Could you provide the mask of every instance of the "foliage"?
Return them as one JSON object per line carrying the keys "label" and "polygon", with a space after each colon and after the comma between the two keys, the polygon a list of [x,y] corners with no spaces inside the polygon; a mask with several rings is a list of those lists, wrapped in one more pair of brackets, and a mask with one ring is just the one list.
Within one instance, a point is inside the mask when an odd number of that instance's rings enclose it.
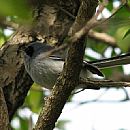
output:
{"label": "foliage", "polygon": [[123,38],[123,39],[128,35],[130,34],[130,29],[128,29],[125,34]]}
{"label": "foliage", "polygon": [[6,0],[5,2],[5,0],[1,0],[0,3],[1,6],[0,11],[0,15],[4,17],[7,16],[5,17],[9,17],[8,19],[17,21],[18,22],[22,22],[22,23],[26,21],[26,23],[29,19],[30,21],[31,16],[30,18],[31,14],[30,16],[31,12],[31,9],[30,9],[28,4],[26,0],[18,1],[20,0],[12,0],[14,1],[10,0]]}
{"label": "foliage", "polygon": [[[130,21],[129,17],[130,12],[125,6],[119,10],[115,15],[103,24],[94,29],[96,31],[102,33],[102,32],[107,34],[113,37],[117,41],[115,44],[116,47],[112,47],[110,44],[99,40],[95,40],[91,38],[88,39],[87,47],[93,52],[96,52],[95,55],[87,54],[85,55],[85,59],[91,60],[95,60],[100,58],[104,58],[114,56],[124,52],[128,52],[130,48]],[[7,29],[12,31],[12,32],[16,30],[10,25],[12,24],[6,24],[6,22],[11,23],[20,24],[27,23],[31,21],[31,9],[25,0],[5,0],[1,0],[0,3],[1,8],[0,9],[0,20],[1,18],[0,25],[0,44],[4,43],[9,37],[6,33]],[[24,108],[28,108],[33,113],[34,113],[38,114],[42,106],[43,100],[45,97],[45,91],[44,91],[36,85],[34,85],[29,92],[25,102],[22,108],[20,108],[21,110]],[[21,117],[19,114],[16,114],[14,118],[18,118],[21,125],[19,127],[13,130],[27,130],[29,126],[27,122],[29,122],[30,118]],[[123,73],[123,71],[122,67],[118,67],[114,69],[107,69],[103,70],[103,72],[106,76],[107,78],[111,77],[112,74],[118,71],[118,72]],[[112,14],[113,11],[117,9],[117,8],[113,6],[114,0],[107,2],[105,9],[106,8],[108,12],[109,10],[109,14]],[[59,129],[63,129],[64,124],[68,121],[58,121],[60,122],[56,125]],[[101,15],[105,18],[107,14],[107,13]],[[121,1],[117,0],[117,2],[121,3]],[[111,50],[108,53],[107,50]],[[118,52],[117,50],[118,47]]]}

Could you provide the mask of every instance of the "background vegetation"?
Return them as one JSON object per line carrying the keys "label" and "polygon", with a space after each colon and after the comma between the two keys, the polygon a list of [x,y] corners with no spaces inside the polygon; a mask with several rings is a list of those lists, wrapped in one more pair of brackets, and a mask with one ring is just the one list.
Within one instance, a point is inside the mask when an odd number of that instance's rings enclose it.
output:
{"label": "background vegetation", "polygon": [[[127,4],[123,4],[127,1],[121,0],[113,0],[109,1],[103,0],[99,5],[97,10],[98,10],[100,14],[98,17],[99,21],[107,18],[112,15],[113,16],[89,32],[88,39],[87,47],[86,51],[89,53],[83,57],[87,60],[94,60],[106,58],[122,54],[122,53],[126,53],[130,51],[130,34],[129,36],[130,30],[130,1],[127,2]],[[0,43],[1,45],[7,41],[13,33],[17,32],[16,31],[19,27],[19,25],[24,24],[28,26],[32,20],[31,15],[32,8],[26,0],[18,1],[20,0],[12,0],[14,1],[8,0],[1,0],[0,3]],[[33,84],[33,85],[28,93],[28,94],[24,103],[15,114],[12,121],[12,126],[14,130],[24,130],[31,129],[32,126],[34,122],[34,117],[37,117],[43,105],[43,100],[49,93],[49,91],[44,89],[39,86],[35,84]],[[124,70],[122,66],[119,66],[115,68],[111,68],[102,70],[108,80],[109,79],[120,81],[123,80],[130,81],[130,77],[124,73]],[[69,121],[63,120],[62,120],[57,123],[57,128],[64,130],[64,124],[68,122]],[[125,101],[129,100],[129,96],[126,90],[124,89],[123,89],[125,97],[122,101]],[[73,96],[71,96],[69,101],[70,103]]]}

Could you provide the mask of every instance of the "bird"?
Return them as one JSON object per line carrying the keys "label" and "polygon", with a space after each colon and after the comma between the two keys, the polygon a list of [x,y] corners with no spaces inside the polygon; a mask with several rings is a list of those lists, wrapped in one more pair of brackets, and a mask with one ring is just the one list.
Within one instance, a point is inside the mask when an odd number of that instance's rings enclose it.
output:
{"label": "bird", "polygon": [[[25,68],[27,72],[35,83],[40,84],[38,85],[45,87],[43,88],[51,89],[54,85],[57,78],[62,71],[64,63],[64,58],[59,54],[54,54],[48,57],[45,57],[46,52],[50,51],[55,48],[46,43],[36,42],[32,42],[25,48],[23,52],[23,56]],[[88,73],[87,70],[88,70],[91,72],[100,76],[104,76],[100,70],[96,67],[90,64],[85,61],[83,63],[83,68],[82,68],[80,76],[85,78],[89,75],[86,74]]]}
{"label": "bird", "polygon": [[[60,55],[61,54],[55,53],[52,55],[46,57],[45,53],[54,49],[54,47],[46,43],[42,43],[38,41],[34,41],[36,42],[32,42],[24,49],[23,56],[25,68],[27,72],[30,76],[34,82],[47,89],[52,89],[59,75],[62,71],[64,63],[65,58]],[[124,56],[115,57],[107,59],[100,60],[89,62],[84,60],[83,63],[80,75],[81,78],[88,78],[88,77],[91,71],[92,74],[96,74],[99,76],[104,77],[103,73],[98,69],[101,69],[107,67],[111,67],[124,64],[127,64],[128,58],[130,58],[130,57],[129,53],[128,55]],[[125,62],[122,61],[122,59],[125,59]],[[79,88],[79,86],[75,87],[78,88]],[[126,58],[126,56],[127,57],[127,61]],[[89,74],[88,72],[89,70]],[[81,88],[81,85],[80,86]]]}

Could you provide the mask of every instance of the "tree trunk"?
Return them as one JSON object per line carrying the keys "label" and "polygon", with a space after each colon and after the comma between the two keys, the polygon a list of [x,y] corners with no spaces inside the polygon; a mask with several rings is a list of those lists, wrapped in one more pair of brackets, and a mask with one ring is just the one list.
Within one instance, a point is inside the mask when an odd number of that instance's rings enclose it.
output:
{"label": "tree trunk", "polygon": [[[41,0],[28,0],[29,2],[32,6],[34,10],[33,23],[30,25],[22,25],[4,45],[2,46],[0,54],[0,86],[2,87],[6,102],[9,116],[9,118],[10,122],[12,118],[17,109],[22,105],[27,94],[33,82],[30,77],[25,70],[23,63],[23,58],[20,49],[21,48],[30,42],[38,40],[45,42],[52,45],[58,45],[63,43],[64,39],[68,36],[68,31],[70,36],[72,35],[77,31],[85,24],[86,20],[88,20],[92,17],[94,12],[97,5],[97,0],[80,0],[82,1],[76,0]],[[76,52],[75,48],[79,54],[79,50],[76,45],[74,43],[70,50],[74,51],[70,53]],[[83,52],[82,53],[81,55],[79,55],[80,59],[80,64],[77,76],[74,80],[76,81],[80,70]],[[83,44],[78,47],[83,51]],[[68,73],[69,74],[64,74],[64,76],[70,74]],[[77,57],[79,56],[74,56],[75,54],[72,56]],[[64,106],[62,105],[61,109]],[[71,76],[73,76],[73,72]],[[80,43],[80,41],[77,42]]]}
{"label": "tree trunk", "polygon": [[23,46],[27,44],[32,41],[39,40],[45,41],[49,43],[50,44],[57,44],[62,43],[62,42],[67,35],[68,31],[72,24],[74,20],[69,14],[64,11],[65,10],[67,11],[74,16],[76,16],[79,6],[80,5],[78,0],[72,0],[64,1],[66,0],[59,1],[55,0],[51,0],[39,1],[32,0],[28,1],[32,4],[34,11],[34,15],[33,17],[34,21],[31,26],[27,25],[21,26],[5,44],[1,47],[0,58],[0,85],[3,89],[4,94],[7,105],[9,116],[10,121],[18,108],[22,105],[27,94],[33,82],[29,76],[26,72],[24,68],[22,55],[20,49]]}

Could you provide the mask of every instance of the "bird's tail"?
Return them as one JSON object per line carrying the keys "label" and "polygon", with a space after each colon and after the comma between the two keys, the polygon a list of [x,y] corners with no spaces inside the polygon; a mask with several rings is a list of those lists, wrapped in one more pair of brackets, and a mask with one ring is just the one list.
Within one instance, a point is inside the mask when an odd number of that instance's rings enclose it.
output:
{"label": "bird's tail", "polygon": [[88,70],[94,74],[97,74],[99,76],[104,76],[100,70],[98,69],[109,68],[122,65],[130,64],[130,53],[129,53],[122,55],[113,57],[111,58],[103,59],[95,61],[89,61],[91,62],[84,61],[83,65],[83,69],[84,68]]}
{"label": "bird's tail", "polygon": [[91,73],[96,74],[99,76],[100,76],[104,77],[103,73],[95,66],[94,65],[89,63],[85,61],[83,63],[83,68],[89,70]]}

